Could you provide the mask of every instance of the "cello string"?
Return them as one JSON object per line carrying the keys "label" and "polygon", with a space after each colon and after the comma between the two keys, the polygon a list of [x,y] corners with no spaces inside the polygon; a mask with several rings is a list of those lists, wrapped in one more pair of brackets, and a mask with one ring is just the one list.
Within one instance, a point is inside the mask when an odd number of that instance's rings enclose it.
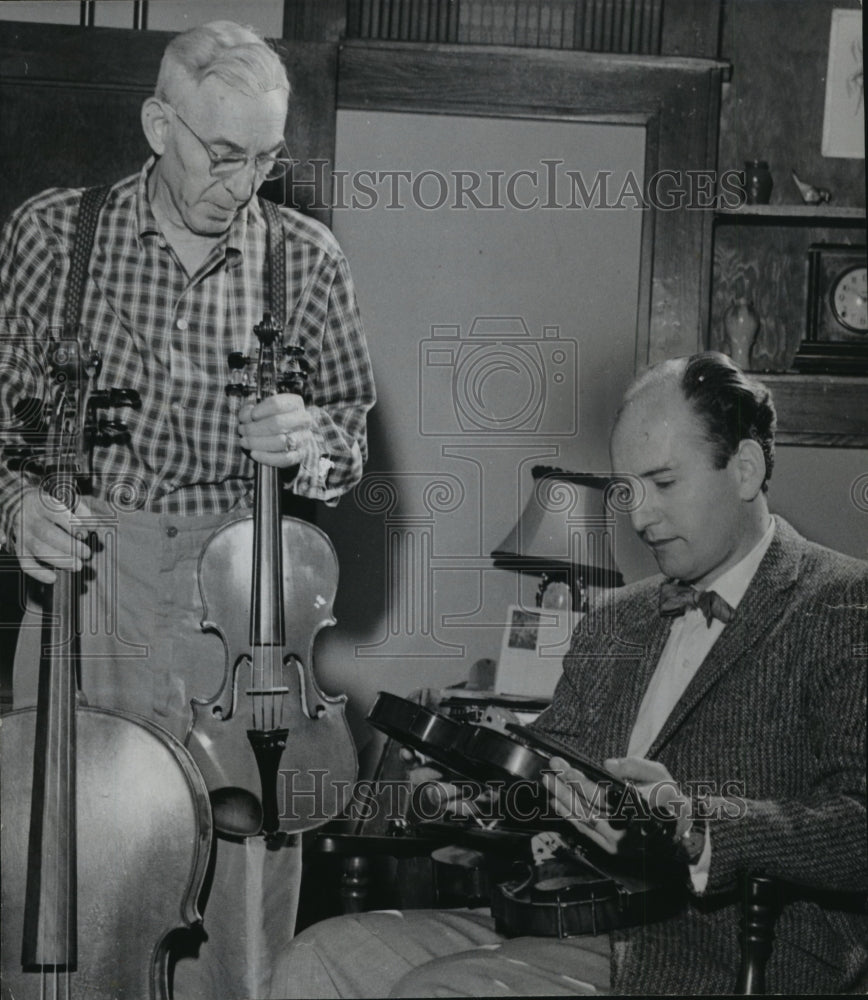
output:
{"label": "cello string", "polygon": [[[62,871],[59,863],[52,865],[52,896],[55,912],[51,922],[54,934],[51,955],[47,954],[47,920],[42,905],[45,897],[41,896],[39,910],[39,955],[49,959],[51,989],[56,998],[64,981],[68,984],[67,962],[62,969],[59,964],[61,941],[65,949],[64,958],[70,955],[70,921],[69,917],[71,878],[70,854],[72,839],[69,781],[71,773],[69,730],[65,743],[61,741],[64,720],[74,708],[70,703],[69,677],[62,673],[70,669],[70,663],[62,659],[59,641],[62,637],[58,628],[54,624],[50,631],[49,648],[42,655],[49,656],[49,678],[55,689],[55,695],[61,702],[53,722],[54,729],[50,744],[53,748],[54,762],[51,773],[55,775],[54,788],[47,790],[54,797],[53,814],[54,858],[67,858]],[[56,487],[59,497],[63,498],[64,488],[72,483],[72,463],[73,445],[67,426],[70,410],[69,389],[63,384],[59,387],[55,402],[54,420],[46,451],[49,460],[53,451],[56,456]],[[60,594],[52,584],[52,598],[59,597],[60,601],[52,600],[52,615],[57,616],[58,610],[69,624],[71,608],[65,606],[72,593],[64,570],[57,569]],[[66,799],[65,832],[58,821],[64,799]],[[47,984],[43,967],[40,977],[40,992],[44,993]],[[59,899],[66,899],[66,912],[60,912]],[[65,833],[65,851],[61,850],[61,843]],[[65,875],[62,896],[60,880]]]}
{"label": "cello string", "polygon": [[[250,659],[249,664],[250,675],[249,682],[249,690],[255,691],[256,686],[255,682],[256,674],[256,660],[258,653],[258,647],[254,646],[253,651],[253,655]],[[256,696],[252,693],[250,706],[251,716],[251,727],[256,730]]]}
{"label": "cello string", "polygon": [[[76,802],[71,793],[74,779],[75,751],[72,741],[75,730],[70,728],[62,751],[65,757],[62,781],[65,785],[66,809],[66,823],[61,835],[65,836],[65,853],[66,863],[61,874],[66,883],[63,898],[66,903],[65,912],[61,915],[65,945],[63,968],[59,972],[59,984],[69,996],[70,990],[70,957],[73,952],[73,925],[72,916],[77,878],[74,852],[74,831]],[[61,427],[62,438],[61,487],[69,490],[69,507],[75,510],[75,460],[77,445],[83,442],[83,420],[80,358],[77,353],[74,360],[76,365],[71,393],[65,396]],[[69,571],[62,571],[61,613],[67,622],[66,634],[56,636],[60,642],[73,643],[76,626],[73,605],[74,591],[71,566]],[[69,644],[61,658],[65,673],[61,680],[66,710],[63,714],[71,727],[74,723],[75,702],[72,671],[74,666],[71,654],[73,647]]]}

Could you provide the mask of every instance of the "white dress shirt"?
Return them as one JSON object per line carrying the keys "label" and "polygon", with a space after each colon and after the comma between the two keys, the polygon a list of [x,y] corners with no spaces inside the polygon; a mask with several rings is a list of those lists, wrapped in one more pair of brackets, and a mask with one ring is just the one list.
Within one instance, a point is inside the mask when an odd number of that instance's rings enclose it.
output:
{"label": "white dress shirt", "polygon": [[[646,755],[670,714],[725,627],[724,623],[715,618],[708,625],[704,613],[696,607],[673,619],[668,638],[640,706],[628,746],[628,755],[642,757]],[[733,609],[737,609],[773,538],[775,527],[774,518],[770,518],[770,524],[755,547],[736,564],[708,583],[704,589],[716,591]],[[691,875],[695,889],[700,893],[705,888],[710,860],[710,838],[706,835],[704,850],[696,865],[691,866]]]}

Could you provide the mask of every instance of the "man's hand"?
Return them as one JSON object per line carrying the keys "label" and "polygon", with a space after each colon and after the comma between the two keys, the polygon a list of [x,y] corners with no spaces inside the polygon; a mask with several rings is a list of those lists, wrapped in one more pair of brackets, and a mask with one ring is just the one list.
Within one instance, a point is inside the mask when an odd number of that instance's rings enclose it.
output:
{"label": "man's hand", "polygon": [[[609,787],[591,780],[580,771],[569,766],[562,758],[553,757],[550,762],[552,773],[543,775],[543,782],[552,799],[553,808],[581,834],[611,855],[626,849],[628,829],[623,820],[635,816],[635,808],[626,809],[623,816],[618,815],[617,789],[610,798]],[[675,840],[690,826],[690,801],[662,764],[636,757],[605,760],[604,767],[620,780],[632,782],[646,801],[652,818],[675,817]],[[634,822],[646,821],[638,817]]]}
{"label": "man's hand", "polygon": [[401,749],[400,756],[408,765],[408,778],[411,788],[411,801],[416,802],[416,795],[423,795],[425,799],[419,802],[420,811],[424,810],[423,818],[430,818],[429,812],[456,819],[472,819],[479,822],[478,810],[474,803],[483,801],[489,805],[492,790],[484,787],[480,795],[468,798],[470,783],[455,784],[445,779],[442,771],[429,765],[426,759],[407,747]]}
{"label": "man's hand", "polygon": [[245,403],[239,411],[239,433],[242,447],[249,451],[254,461],[278,468],[288,468],[300,465],[313,444],[312,421],[304,406],[302,398],[295,394],[284,393],[267,397],[257,404]]}
{"label": "man's hand", "polygon": [[23,571],[41,583],[53,584],[57,578],[54,569],[63,569],[76,572],[82,569],[84,562],[91,557],[91,549],[82,539],[86,532],[80,518],[90,517],[90,511],[81,500],[75,513],[37,488],[25,489],[14,522],[15,550]]}

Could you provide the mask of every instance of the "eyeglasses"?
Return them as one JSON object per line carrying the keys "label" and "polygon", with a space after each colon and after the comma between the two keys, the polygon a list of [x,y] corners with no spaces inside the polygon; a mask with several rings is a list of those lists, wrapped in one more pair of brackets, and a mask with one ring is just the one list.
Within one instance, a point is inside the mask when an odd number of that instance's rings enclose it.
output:
{"label": "eyeglasses", "polygon": [[284,176],[292,166],[293,161],[286,146],[282,146],[280,152],[288,154],[284,156],[269,153],[252,156],[242,153],[218,154],[208,143],[204,141],[171,105],[165,104],[178,120],[200,144],[209,158],[211,175],[220,178],[229,178],[245,168],[249,162],[253,161],[256,174],[263,180],[275,180]]}

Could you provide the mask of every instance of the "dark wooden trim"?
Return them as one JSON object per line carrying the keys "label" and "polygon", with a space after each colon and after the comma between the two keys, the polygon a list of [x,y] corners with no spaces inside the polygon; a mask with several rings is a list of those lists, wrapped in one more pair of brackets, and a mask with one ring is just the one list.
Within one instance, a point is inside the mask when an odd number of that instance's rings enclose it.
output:
{"label": "dark wooden trim", "polygon": [[[113,182],[138,169],[149,153],[138,121],[142,100],[153,92],[162,53],[173,32],[12,22],[5,22],[0,50],[0,98],[3,113],[0,122],[0,218],[31,194],[50,186],[79,186]],[[293,89],[286,132],[288,147],[301,162],[293,191],[301,208],[326,223],[330,222],[331,174],[328,169],[317,172],[318,190],[304,180],[314,175],[308,161],[333,161],[335,133],[336,45],[327,42],[281,42]],[[284,189],[275,186],[263,193],[279,201]]]}
{"label": "dark wooden trim", "polygon": [[284,0],[282,37],[287,40],[302,41],[337,42],[346,35],[348,0]]}
{"label": "dark wooden trim", "polygon": [[[337,103],[340,108],[403,111],[434,114],[473,114],[588,121],[639,122],[646,130],[645,180],[662,170],[677,171],[683,179],[687,170],[713,170],[716,165],[717,131],[722,63],[706,60],[498,47],[350,41],[340,47]],[[705,342],[710,282],[712,224],[711,211],[689,210],[666,211],[649,206],[643,219],[636,346],[636,361],[639,365],[701,349]]]}
{"label": "dark wooden trim", "polygon": [[714,59],[719,57],[722,22],[722,0],[664,0],[660,50],[662,55],[692,56]]}
{"label": "dark wooden trim", "polygon": [[[716,58],[719,53],[723,0],[573,0],[516,0],[508,6],[484,0],[347,0],[343,5],[343,21],[336,36],[355,39],[493,45],[560,50],[611,52],[645,52],[650,54]],[[285,0],[285,37],[309,38],[312,6],[334,6],[337,0]]]}
{"label": "dark wooden trim", "polygon": [[168,41],[175,33],[159,31],[134,32],[130,29],[96,27],[85,30],[75,26],[20,22],[5,22],[0,53],[0,79],[4,84],[15,81],[32,84],[54,81],[67,86],[78,83],[107,88],[147,89],[152,92],[161,56]]}
{"label": "dark wooden trim", "polygon": [[758,378],[765,383],[772,392],[778,416],[778,429],[775,440],[780,445],[819,446],[845,448],[868,448],[868,378],[844,376],[783,374],[758,374]]}

